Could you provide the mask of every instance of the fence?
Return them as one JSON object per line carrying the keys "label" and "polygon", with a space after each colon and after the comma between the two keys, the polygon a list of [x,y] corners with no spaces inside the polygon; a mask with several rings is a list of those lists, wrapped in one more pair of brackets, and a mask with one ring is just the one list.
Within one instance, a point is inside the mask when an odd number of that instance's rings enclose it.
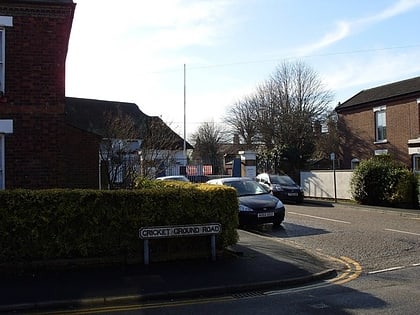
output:
{"label": "fence", "polygon": [[[304,190],[305,197],[323,198],[334,199],[335,197],[338,199],[345,199],[349,200],[353,198],[352,197],[350,187],[350,183],[353,172],[352,170],[336,170],[335,172],[330,170],[323,171],[300,172],[300,181],[301,185]],[[335,176],[335,184],[334,186],[334,174]]]}

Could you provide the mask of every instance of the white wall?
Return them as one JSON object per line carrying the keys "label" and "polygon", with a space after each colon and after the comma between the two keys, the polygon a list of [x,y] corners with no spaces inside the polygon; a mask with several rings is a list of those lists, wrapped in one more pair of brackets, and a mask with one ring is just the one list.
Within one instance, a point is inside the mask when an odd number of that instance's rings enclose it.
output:
{"label": "white wall", "polygon": [[335,195],[339,199],[352,199],[350,188],[350,182],[353,172],[354,171],[348,170],[336,170],[335,174],[336,178],[336,189],[334,186],[334,171],[327,170],[325,171],[300,172],[301,185],[304,190],[305,197],[326,198],[335,198]]}

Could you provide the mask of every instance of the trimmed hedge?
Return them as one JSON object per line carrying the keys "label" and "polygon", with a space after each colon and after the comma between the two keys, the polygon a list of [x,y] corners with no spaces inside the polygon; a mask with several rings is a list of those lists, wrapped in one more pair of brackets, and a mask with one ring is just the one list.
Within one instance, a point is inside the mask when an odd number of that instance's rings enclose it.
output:
{"label": "trimmed hedge", "polygon": [[[217,246],[219,250],[237,242],[238,204],[236,193],[233,189],[227,187],[201,184],[187,184],[163,183],[146,188],[131,190],[118,190],[112,191],[56,189],[52,190],[10,190],[0,191],[0,264],[25,263],[40,260],[75,259],[88,258],[115,257],[124,263],[131,259],[136,261],[143,260],[143,242],[139,237],[139,228],[150,226],[198,224],[216,222],[222,224],[222,231],[217,238]],[[176,244],[175,256],[182,252],[181,257],[188,258],[189,248],[196,246],[194,242],[204,242],[198,237],[186,242],[186,238],[161,240],[154,247],[151,243],[151,250],[168,251]],[[172,259],[171,253],[164,253],[159,259],[165,260]],[[155,258],[152,252],[151,259]]]}

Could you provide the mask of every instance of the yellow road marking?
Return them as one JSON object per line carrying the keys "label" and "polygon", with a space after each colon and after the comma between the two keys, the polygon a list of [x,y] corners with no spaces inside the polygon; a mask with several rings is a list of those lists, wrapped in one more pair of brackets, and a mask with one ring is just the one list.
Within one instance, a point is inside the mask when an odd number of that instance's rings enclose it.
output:
{"label": "yellow road marking", "polygon": [[130,311],[150,309],[166,307],[165,308],[181,306],[201,304],[205,304],[215,302],[221,302],[225,301],[234,300],[234,298],[229,296],[225,296],[223,297],[218,297],[202,299],[189,300],[165,302],[147,303],[141,304],[141,303],[123,306],[93,307],[88,308],[73,310],[68,310],[54,311],[38,313],[30,313],[33,314],[53,315],[64,314],[95,314],[107,312],[113,312]]}
{"label": "yellow road marking", "polygon": [[333,259],[342,263],[346,265],[348,267],[347,268],[343,274],[338,277],[331,280],[328,282],[335,284],[343,284],[353,280],[357,278],[361,275],[362,271],[362,268],[360,264],[356,261],[350,258],[343,256],[342,255],[339,259],[337,258],[333,258]]}

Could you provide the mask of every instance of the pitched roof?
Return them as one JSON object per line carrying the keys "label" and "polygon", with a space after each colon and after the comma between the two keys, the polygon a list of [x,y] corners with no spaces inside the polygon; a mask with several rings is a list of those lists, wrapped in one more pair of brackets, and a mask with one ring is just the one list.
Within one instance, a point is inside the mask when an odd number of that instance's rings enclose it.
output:
{"label": "pitched roof", "polygon": [[[158,127],[163,133],[172,135],[175,139],[174,147],[170,149],[182,149],[184,140],[168,126],[164,123],[160,117],[153,116],[149,116],[143,113],[135,103],[120,102],[68,97],[65,98],[65,118],[67,123],[82,130],[97,134],[103,137],[107,137],[107,129],[106,114],[110,114],[114,117],[121,115],[129,117],[133,122],[137,139],[144,139],[146,127],[149,126]],[[194,148],[187,142],[187,149]]]}
{"label": "pitched roof", "polygon": [[407,97],[416,95],[420,95],[420,76],[417,77],[400,81],[361,91],[343,103],[338,105],[335,110],[338,111],[352,107],[356,107],[361,106],[375,102],[389,100],[394,98]]}

